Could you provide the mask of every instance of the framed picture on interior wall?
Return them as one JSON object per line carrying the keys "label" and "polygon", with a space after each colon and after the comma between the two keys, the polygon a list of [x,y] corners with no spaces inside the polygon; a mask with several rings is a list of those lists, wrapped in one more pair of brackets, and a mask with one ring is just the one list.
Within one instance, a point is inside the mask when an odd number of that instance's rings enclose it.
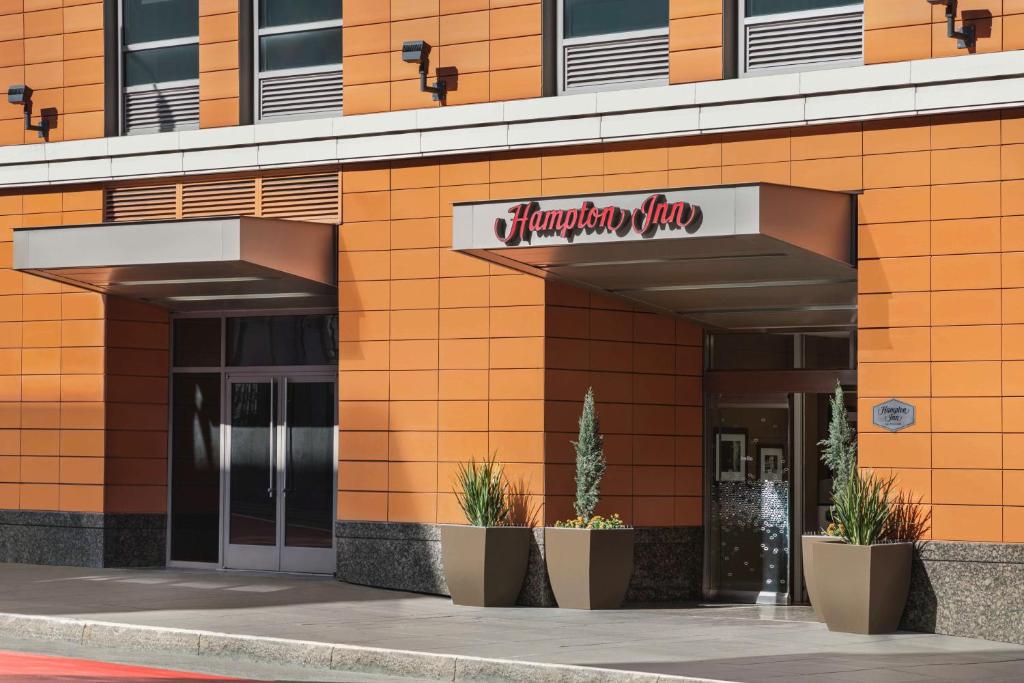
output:
{"label": "framed picture on interior wall", "polygon": [[784,456],[784,447],[777,445],[767,445],[763,444],[758,447],[758,458],[760,465],[760,479],[766,481],[780,481],[784,480],[784,469],[785,465]]}
{"label": "framed picture on interior wall", "polygon": [[717,433],[715,454],[716,458],[716,481],[744,481],[746,477],[747,463],[746,445],[747,441],[747,435],[746,430],[732,429],[719,429]]}

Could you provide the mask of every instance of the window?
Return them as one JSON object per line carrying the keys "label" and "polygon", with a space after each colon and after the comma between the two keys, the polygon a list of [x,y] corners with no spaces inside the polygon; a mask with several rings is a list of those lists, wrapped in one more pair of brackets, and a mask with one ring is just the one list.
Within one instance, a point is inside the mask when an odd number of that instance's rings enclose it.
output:
{"label": "window", "polygon": [[559,5],[558,47],[559,51],[559,93],[582,92],[651,85],[667,85],[669,72],[668,31],[668,0],[562,0]]}
{"label": "window", "polygon": [[256,118],[261,120],[341,115],[343,103],[342,40],[342,0],[255,0],[257,4],[256,19],[256,62],[257,79]]}
{"label": "window", "polygon": [[863,4],[854,0],[738,0],[740,9],[740,57],[739,62],[741,75],[829,68],[863,64]]}
{"label": "window", "polygon": [[123,48],[121,73],[122,93],[122,131],[127,134],[171,131],[197,128],[199,119],[198,0],[121,0],[121,43]]}

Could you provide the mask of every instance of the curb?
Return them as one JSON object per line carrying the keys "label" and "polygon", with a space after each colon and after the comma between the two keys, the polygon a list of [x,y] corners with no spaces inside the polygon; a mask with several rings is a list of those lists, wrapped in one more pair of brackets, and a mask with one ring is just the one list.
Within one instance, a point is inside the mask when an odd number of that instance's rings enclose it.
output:
{"label": "curb", "polygon": [[523,683],[728,683],[719,680],[592,667],[453,655],[242,635],[45,616],[0,613],[0,633],[13,637],[65,642],[88,646],[115,648],[137,651],[158,651],[202,656],[239,658],[258,663],[350,672],[412,677],[463,683],[496,682]]}

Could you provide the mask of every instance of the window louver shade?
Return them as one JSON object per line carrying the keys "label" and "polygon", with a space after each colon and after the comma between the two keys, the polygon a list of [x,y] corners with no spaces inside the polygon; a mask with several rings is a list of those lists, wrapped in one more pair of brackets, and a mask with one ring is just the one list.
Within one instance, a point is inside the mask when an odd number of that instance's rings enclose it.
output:
{"label": "window louver shade", "polygon": [[105,212],[107,221],[140,221],[174,219],[177,214],[177,189],[175,185],[152,187],[129,187],[108,189],[105,196]]}
{"label": "window louver shade", "polygon": [[286,76],[261,76],[259,84],[259,103],[260,119],[289,118],[308,117],[315,114],[326,114],[341,115],[343,107],[343,71],[338,71]]}
{"label": "window louver shade", "polygon": [[261,205],[261,216],[333,223],[338,222],[339,204],[339,186],[337,173],[302,176],[270,177],[262,179]]}
{"label": "window louver shade", "polygon": [[256,185],[254,179],[231,180],[184,184],[182,191],[182,218],[217,216],[256,215]]}
{"label": "window louver shade", "polygon": [[147,133],[195,129],[199,126],[199,86],[196,84],[179,87],[131,91],[126,92],[124,96],[125,118],[125,133]]}
{"label": "window louver shade", "polygon": [[667,31],[663,34],[651,36],[619,38],[592,37],[583,42],[564,45],[564,67],[563,86],[565,91],[588,89],[596,89],[623,84],[649,83],[654,84],[668,84],[669,72],[669,42]]}
{"label": "window louver shade", "polygon": [[863,6],[857,5],[819,16],[796,19],[785,19],[747,23],[745,31],[745,71],[750,72],[773,69],[840,62],[860,62],[863,58]]}

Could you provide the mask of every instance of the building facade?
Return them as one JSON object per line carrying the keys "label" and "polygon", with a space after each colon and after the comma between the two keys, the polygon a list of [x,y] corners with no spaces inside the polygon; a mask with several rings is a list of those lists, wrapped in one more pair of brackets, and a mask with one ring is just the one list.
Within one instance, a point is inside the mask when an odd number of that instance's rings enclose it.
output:
{"label": "building facade", "polygon": [[[451,487],[456,464],[495,453],[521,495],[523,520],[539,527],[572,515],[574,433],[584,391],[595,388],[608,457],[600,513],[618,513],[638,530],[634,600],[712,599],[788,603],[803,601],[798,535],[821,525],[830,486],[814,447],[828,426],[827,396],[841,383],[859,432],[860,465],[891,474],[931,511],[931,537],[916,561],[907,628],[1024,642],[1024,406],[1024,1],[961,0],[948,24],[946,7],[919,0],[348,0],[344,3],[229,0],[0,0],[0,81],[31,87],[31,131],[20,101],[0,106],[0,561],[102,566],[187,566],[331,573],[357,583],[444,594],[436,525],[463,522]],[[524,604],[549,604],[539,532]],[[879,418],[891,399],[905,412],[894,424]],[[402,54],[407,41],[425,41],[432,49]]]}

